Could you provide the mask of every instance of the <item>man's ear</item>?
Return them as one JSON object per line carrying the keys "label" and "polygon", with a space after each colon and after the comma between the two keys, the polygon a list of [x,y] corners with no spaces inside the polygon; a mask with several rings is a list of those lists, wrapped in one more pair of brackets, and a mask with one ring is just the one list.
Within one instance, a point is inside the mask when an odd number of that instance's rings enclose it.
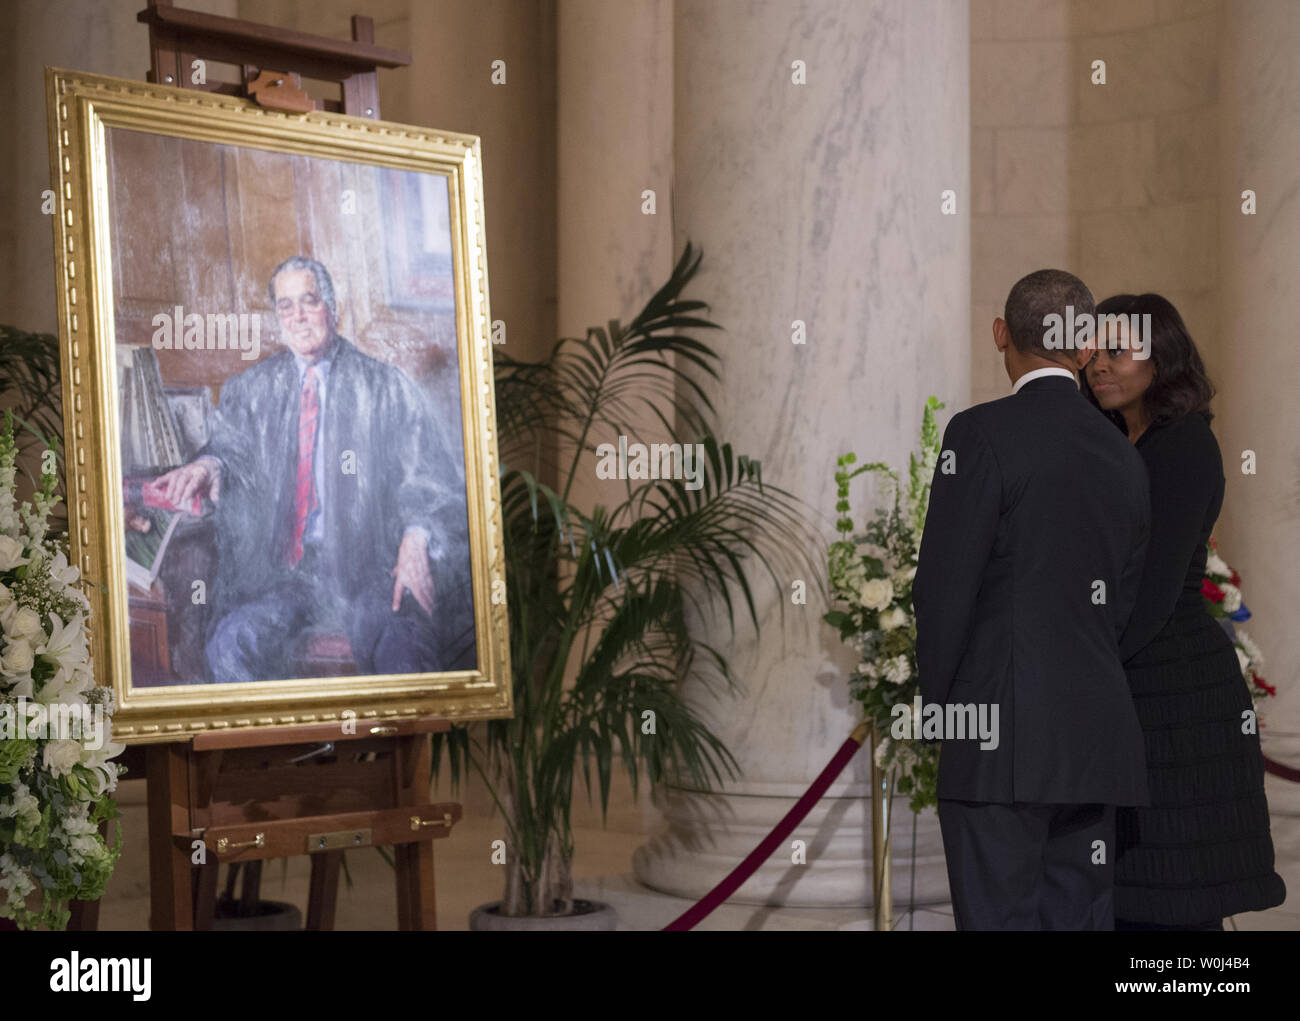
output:
{"label": "man's ear", "polygon": [[1082,374],[1093,357],[1096,353],[1096,348],[1090,347],[1079,347],[1074,354],[1075,367]]}
{"label": "man's ear", "polygon": [[1011,342],[1009,328],[1005,320],[1000,317],[996,317],[993,324],[993,335],[995,345],[998,351],[1004,353]]}

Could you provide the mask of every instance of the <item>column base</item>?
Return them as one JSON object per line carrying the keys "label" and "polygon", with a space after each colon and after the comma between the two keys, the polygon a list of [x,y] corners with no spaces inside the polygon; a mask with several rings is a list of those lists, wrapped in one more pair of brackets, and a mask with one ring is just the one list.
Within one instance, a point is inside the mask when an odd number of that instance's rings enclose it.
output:
{"label": "column base", "polygon": [[[667,828],[635,851],[633,865],[636,879],[650,889],[694,901],[708,892],[757,846],[798,800],[795,794],[703,793],[668,787],[655,799]],[[821,800],[781,847],[729,899],[729,903],[806,908],[870,908],[872,904],[870,798],[861,795],[827,796]],[[904,797],[895,797],[892,835],[892,886],[895,914],[905,911],[913,898],[918,906],[949,902],[947,876],[937,815],[930,809],[917,816],[915,870],[912,853],[912,814]],[[803,841],[802,860],[795,843]]]}
{"label": "column base", "polygon": [[[875,928],[870,910],[859,907],[822,908],[798,908],[783,906],[745,905],[728,902],[719,907],[695,927],[695,931],[870,931]],[[617,914],[619,931],[652,931],[662,929],[691,906],[691,900],[655,891],[639,882],[633,874],[626,873],[576,881],[575,894],[586,899],[601,901],[613,907]],[[913,914],[896,905],[894,927],[895,931],[951,931],[955,928],[950,904],[935,904],[917,908]]]}

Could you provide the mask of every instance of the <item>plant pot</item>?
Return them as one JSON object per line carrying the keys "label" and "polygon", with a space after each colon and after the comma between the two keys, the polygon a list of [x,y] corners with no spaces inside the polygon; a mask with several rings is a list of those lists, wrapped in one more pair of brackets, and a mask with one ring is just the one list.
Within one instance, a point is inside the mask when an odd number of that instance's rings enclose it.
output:
{"label": "plant pot", "polygon": [[223,916],[214,914],[211,929],[219,931],[289,931],[302,929],[303,921],[300,909],[293,904],[271,901],[256,901],[256,913],[245,916]]}
{"label": "plant pot", "polygon": [[499,915],[500,901],[480,906],[471,913],[469,921],[470,931],[615,931],[617,927],[617,917],[613,908],[605,903],[574,898],[574,913],[566,915],[510,917]]}

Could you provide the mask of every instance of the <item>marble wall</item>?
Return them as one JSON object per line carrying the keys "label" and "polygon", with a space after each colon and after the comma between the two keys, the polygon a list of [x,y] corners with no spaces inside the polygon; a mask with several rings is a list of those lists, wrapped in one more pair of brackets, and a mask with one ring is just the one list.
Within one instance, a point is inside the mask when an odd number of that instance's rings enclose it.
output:
{"label": "marble wall", "polygon": [[[1216,367],[1216,129],[1219,53],[1215,42],[1220,4],[1198,0],[971,0],[971,86],[973,219],[972,224],[972,400],[978,402],[1006,395],[1010,387],[991,341],[991,321],[1000,313],[1010,286],[1023,274],[1047,265],[1079,274],[1099,300],[1114,293],[1157,290],[1176,304],[1212,366]],[[1093,60],[1106,62],[1106,85],[1091,83]]]}
{"label": "marble wall", "polygon": [[[42,3],[22,2],[6,9],[7,24],[0,47],[0,80],[6,97],[4,129],[0,134],[0,196],[6,214],[0,218],[0,322],[30,331],[58,333],[51,217],[42,213],[42,191],[50,187],[46,118],[44,66],[52,66],[142,80],[150,64],[147,29],[134,18],[143,5],[139,0],[48,0]],[[237,0],[196,0],[185,5],[209,13],[234,16]]]}
{"label": "marble wall", "polygon": [[[1243,576],[1243,593],[1255,617],[1245,626],[1265,653],[1264,676],[1279,686],[1279,696],[1264,705],[1264,747],[1294,766],[1300,761],[1300,632],[1293,623],[1300,600],[1300,347],[1296,341],[1294,304],[1296,270],[1300,265],[1300,72],[1300,5],[1280,0],[1229,4],[1219,25],[1222,76],[1218,252],[1221,329],[1216,429],[1224,457],[1227,490],[1219,530],[1224,554]],[[1242,191],[1256,192],[1257,213],[1242,214]],[[1242,474],[1243,452],[1250,450],[1257,456],[1257,474]]]}
{"label": "marble wall", "polygon": [[[826,2],[810,5],[679,0],[675,5],[675,223],[679,241],[689,236],[705,253],[697,290],[727,332],[716,340],[723,357],[719,418],[722,435],[763,462],[764,477],[806,501],[810,525],[826,540],[833,538],[834,461],[842,451],[902,465],[915,440],[924,399],[933,393],[960,408],[968,395],[968,47],[966,7],[945,2]],[[760,588],[758,636],[744,623],[733,642],[720,621],[710,628],[744,687],[743,695],[713,699],[692,687],[702,712],[738,758],[743,776],[712,797],[671,789],[664,804],[670,832],[637,853],[637,876],[658,889],[697,896],[744,856],[814,778],[860,717],[844,683],[853,659],[820,619],[827,606],[813,594],[806,605],[791,605],[789,575]],[[868,904],[870,847],[866,792],[869,758],[859,754],[797,835],[809,840],[809,865],[793,866],[777,854],[741,891],[739,900],[802,904]],[[942,865],[934,870],[936,828],[922,842],[922,897],[944,896]],[[956,214],[943,215],[940,195],[948,188],[957,194]],[[793,84],[794,61],[804,62],[807,84]],[[806,343],[791,342],[796,319],[806,325]],[[854,506],[866,508],[870,489],[863,484]]]}
{"label": "marble wall", "polygon": [[[1281,620],[1300,595],[1292,576],[1300,534],[1296,413],[1290,411],[1296,380],[1286,322],[1282,268],[1294,265],[1300,233],[1286,197],[1295,189],[1297,154],[1294,46],[1298,6],[1285,0],[971,0],[972,334],[972,402],[994,399],[1008,392],[1008,381],[990,342],[990,326],[1014,280],[1037,266],[1056,265],[1079,274],[1099,300],[1116,292],[1160,292],[1178,306],[1220,392],[1215,426],[1224,454],[1229,489],[1217,530],[1230,562],[1242,572],[1256,618],[1247,628],[1266,651],[1285,691],[1268,706],[1277,730],[1300,730],[1296,640]],[[1241,191],[1252,186],[1271,197],[1254,217],[1241,215]],[[1244,448],[1268,451],[1258,477],[1241,476],[1240,455]],[[1091,83],[1092,61],[1105,60],[1107,84]]]}

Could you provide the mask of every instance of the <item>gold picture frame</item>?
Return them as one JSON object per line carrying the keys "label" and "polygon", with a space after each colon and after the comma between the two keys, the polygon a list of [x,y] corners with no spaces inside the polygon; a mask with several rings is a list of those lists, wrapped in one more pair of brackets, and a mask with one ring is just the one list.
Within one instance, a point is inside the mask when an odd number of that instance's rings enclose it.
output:
{"label": "gold picture frame", "polygon": [[[512,703],[491,345],[479,137],[323,112],[290,115],[225,95],[46,68],[49,150],[56,201],[54,230],[71,564],[86,578],[96,679],[116,692],[115,737],[132,744],[179,740],[203,731],[434,716],[461,720],[510,716]],[[240,307],[259,304],[242,260],[264,266],[299,252],[304,235],[333,246],[333,232],[348,238],[350,267],[361,266],[339,289],[360,349],[367,330],[381,349],[389,330],[402,338],[401,354],[417,361],[424,357],[418,326],[443,315],[455,334],[442,349],[441,377],[450,393],[457,371],[469,580],[474,666],[438,672],[292,675],[235,681],[175,677],[156,667],[162,681],[146,684],[142,657],[132,647],[132,599],[139,595],[128,578],[127,531],[148,528],[127,506],[123,444],[129,431],[123,424],[122,366],[145,359],[124,342],[139,337],[143,313],[124,294],[123,274],[138,267],[136,292],[167,291],[153,262],[174,266],[194,257],[190,237],[227,239],[231,301]],[[386,258],[391,271],[383,280],[386,202],[374,182],[417,183],[437,199],[439,175],[447,179],[446,222],[450,237],[450,297],[437,307],[413,257]],[[133,196],[120,215],[141,231],[152,203],[171,203],[183,191],[185,221],[160,228],[161,246],[124,248],[125,225],[114,235],[114,205],[123,194]],[[361,182],[362,221],[335,229],[336,213],[320,214],[319,192],[303,197],[321,176]],[[133,147],[178,156],[179,166],[158,166],[156,174],[110,175],[110,162]],[[221,203],[204,197],[216,176],[185,177],[196,152],[202,168],[221,163]],[[315,224],[276,232],[263,212],[286,207]],[[230,207],[233,196],[245,206],[205,234],[209,208]],[[182,353],[178,321],[174,365],[197,364],[198,351]],[[181,295],[153,294],[164,311],[179,296],[202,304],[204,294]],[[158,619],[166,624],[180,595],[173,593]],[[272,275],[271,296],[259,295],[263,311],[277,298]],[[338,336],[335,306],[330,304],[330,336]],[[166,641],[156,640],[159,661],[168,661]],[[409,251],[423,256],[419,240],[407,240]],[[195,280],[214,268],[203,258]],[[230,355],[250,364],[232,342]],[[209,375],[227,370],[202,362]],[[454,426],[455,409],[441,411]]]}

